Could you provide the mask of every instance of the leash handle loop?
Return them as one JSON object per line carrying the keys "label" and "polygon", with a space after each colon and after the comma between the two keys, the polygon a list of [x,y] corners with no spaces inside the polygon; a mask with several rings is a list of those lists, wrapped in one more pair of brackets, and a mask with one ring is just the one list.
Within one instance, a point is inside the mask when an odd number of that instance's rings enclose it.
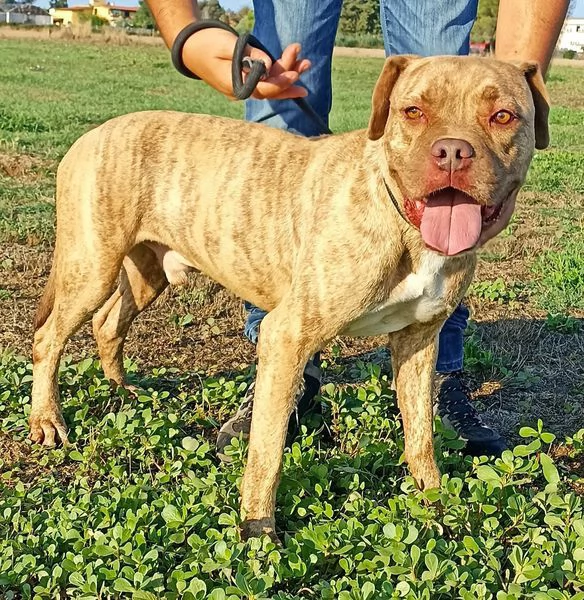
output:
{"label": "leash handle loop", "polygon": [[171,50],[171,56],[172,62],[176,70],[185,77],[200,80],[200,77],[189,70],[184,63],[182,57],[184,46],[188,39],[197,32],[204,29],[214,28],[226,30],[238,36],[236,31],[228,25],[218,20],[203,20],[187,24],[179,33],[174,40]]}

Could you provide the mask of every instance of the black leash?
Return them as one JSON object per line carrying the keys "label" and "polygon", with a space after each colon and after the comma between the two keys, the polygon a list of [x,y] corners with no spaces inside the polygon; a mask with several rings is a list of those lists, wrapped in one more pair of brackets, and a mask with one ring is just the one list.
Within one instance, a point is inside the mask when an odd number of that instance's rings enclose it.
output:
{"label": "black leash", "polygon": [[[232,83],[234,95],[238,100],[244,100],[250,97],[260,81],[266,77],[268,73],[264,62],[260,60],[254,60],[245,55],[246,46],[249,45],[265,52],[274,63],[275,59],[268,50],[256,37],[249,33],[244,34],[240,36],[237,31],[225,23],[217,20],[204,20],[189,24],[180,31],[173,44],[171,51],[172,62],[178,72],[187,77],[194,79],[201,79],[197,75],[191,72],[184,64],[182,54],[185,43],[193,34],[201,30],[211,28],[222,29],[236,35],[238,39],[235,46],[232,63]],[[305,98],[294,98],[293,100],[302,111],[306,113],[317,125],[322,134],[331,134],[332,132],[323,120],[312,107]],[[242,76],[246,73],[245,82]]]}

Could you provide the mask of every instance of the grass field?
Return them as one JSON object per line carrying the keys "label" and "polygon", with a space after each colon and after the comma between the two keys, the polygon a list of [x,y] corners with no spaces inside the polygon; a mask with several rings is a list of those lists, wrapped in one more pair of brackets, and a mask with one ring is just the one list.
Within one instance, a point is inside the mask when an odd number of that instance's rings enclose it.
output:
{"label": "grass field", "polygon": [[[235,448],[233,465],[221,466],[213,455],[217,425],[236,408],[253,377],[253,348],[242,337],[243,316],[239,301],[201,276],[185,288],[170,290],[135,324],[127,344],[129,370],[142,391],[136,399],[104,380],[87,326],[72,339],[60,374],[65,418],[70,425],[73,448],[42,451],[26,442],[30,406],[32,314],[48,273],[54,233],[54,177],[58,161],[78,135],[111,117],[131,111],[159,108],[242,116],[242,106],[226,101],[200,83],[183,79],[171,69],[166,51],[158,46],[122,47],[48,40],[4,40],[0,41],[0,93],[0,598],[275,599],[375,600],[384,598],[535,600],[584,598],[584,335],[584,240],[582,233],[584,198],[584,69],[554,67],[550,79],[552,148],[537,154],[510,228],[481,253],[478,274],[467,298],[474,314],[464,350],[476,402],[489,420],[507,435],[516,447],[496,461],[460,457],[457,440],[437,422],[436,447],[444,481],[441,491],[417,492],[402,460],[403,442],[382,339],[362,341],[338,340],[325,351],[326,383],[322,391],[328,430],[309,428],[285,455],[276,522],[284,544],[280,549],[266,539],[241,543],[237,538],[238,491],[245,449]],[[383,63],[378,59],[337,58],[334,67],[334,101],[331,128],[339,132],[366,126],[372,87]]]}

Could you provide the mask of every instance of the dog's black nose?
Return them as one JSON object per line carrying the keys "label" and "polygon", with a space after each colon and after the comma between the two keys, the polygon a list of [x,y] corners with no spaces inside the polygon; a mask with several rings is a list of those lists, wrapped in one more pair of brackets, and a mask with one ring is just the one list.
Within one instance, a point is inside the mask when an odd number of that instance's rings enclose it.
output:
{"label": "dog's black nose", "polygon": [[468,165],[470,161],[475,155],[474,149],[471,144],[464,140],[451,138],[438,139],[432,146],[431,153],[438,167],[442,170],[453,172],[461,169]]}

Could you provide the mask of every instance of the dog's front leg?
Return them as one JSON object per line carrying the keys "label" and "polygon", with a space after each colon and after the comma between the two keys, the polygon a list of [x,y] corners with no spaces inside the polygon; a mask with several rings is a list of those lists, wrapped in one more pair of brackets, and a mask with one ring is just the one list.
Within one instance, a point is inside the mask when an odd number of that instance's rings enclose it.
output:
{"label": "dog's front leg", "polygon": [[405,439],[405,456],[410,470],[421,489],[440,487],[440,474],[435,461],[433,442],[433,407],[432,388],[436,360],[438,327],[420,324],[411,326],[403,330],[391,334],[389,338],[392,360],[393,374],[399,408],[402,417]]}
{"label": "dog's front leg", "polygon": [[303,329],[290,319],[286,312],[279,307],[265,317],[262,323],[258,347],[258,366],[247,464],[242,484],[241,495],[242,518],[241,533],[244,539],[266,533],[276,541],[274,512],[276,495],[280,474],[288,421],[294,405],[294,401],[304,365],[315,348],[299,332]]}

